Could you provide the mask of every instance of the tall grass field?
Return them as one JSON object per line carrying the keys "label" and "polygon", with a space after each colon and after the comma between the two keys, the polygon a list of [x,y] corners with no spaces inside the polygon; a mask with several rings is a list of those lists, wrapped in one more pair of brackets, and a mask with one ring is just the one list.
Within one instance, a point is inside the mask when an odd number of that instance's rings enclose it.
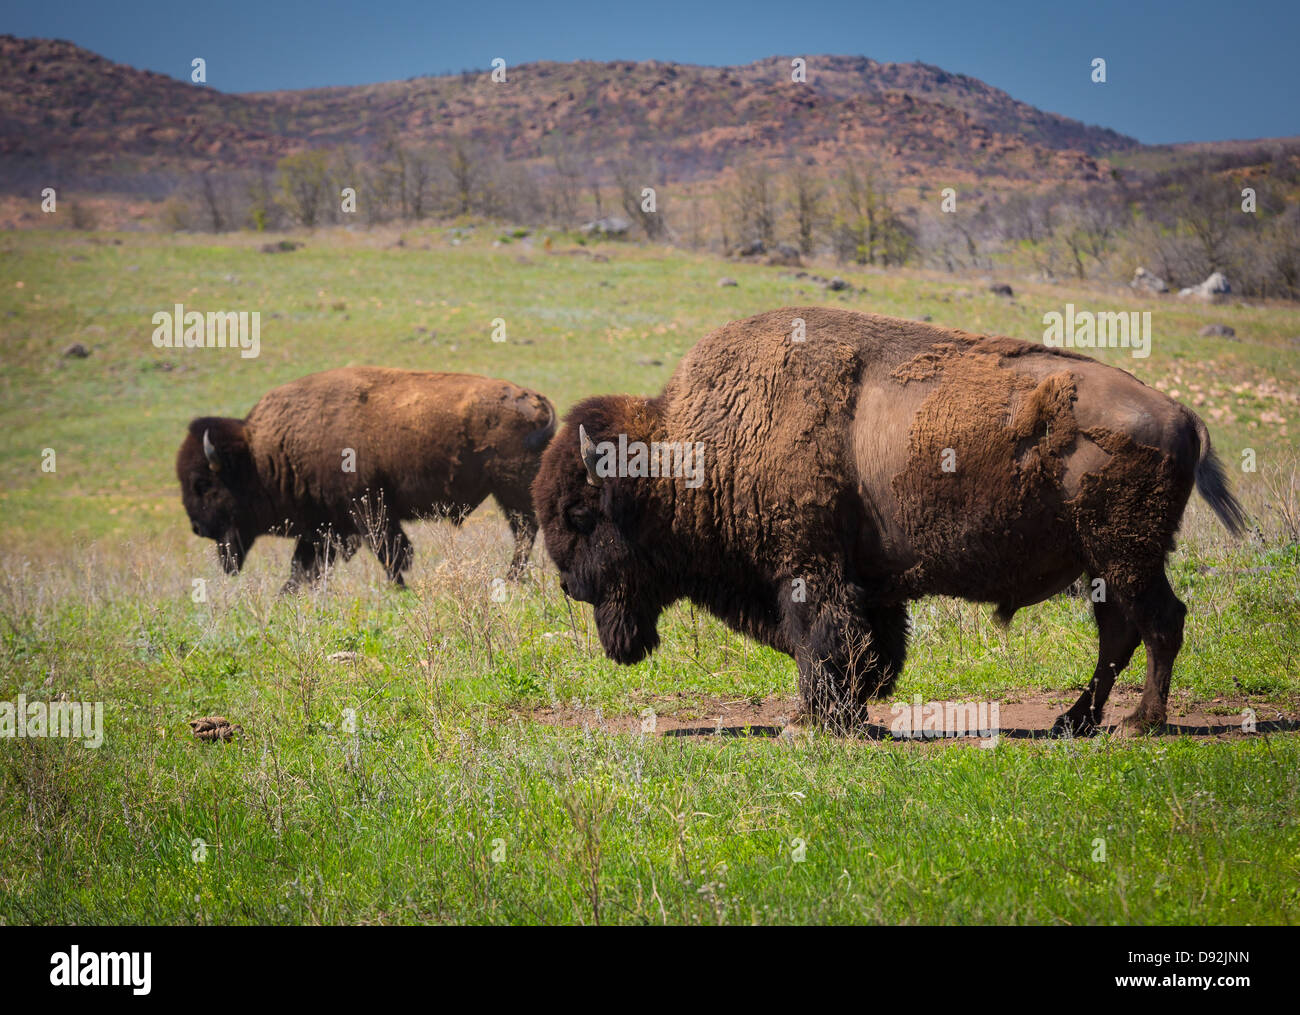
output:
{"label": "tall grass field", "polygon": [[[791,269],[734,263],[653,246],[587,243],[478,225],[308,233],[296,251],[263,252],[269,238],[28,231],[0,233],[0,701],[103,702],[103,744],[49,737],[0,738],[0,922],[12,924],[248,924],[1297,923],[1300,919],[1300,735],[1286,729],[1300,714],[1300,310],[1281,303],[1203,305],[1111,287],[1011,281],[1014,297],[989,292],[988,280],[904,271],[839,271],[853,288],[832,293]],[[1152,311],[1152,354],[1097,353],[1201,413],[1253,523],[1249,537],[1233,540],[1194,495],[1169,571],[1189,611],[1169,712],[1216,716],[1215,733],[1073,740],[1002,736],[994,745],[834,736],[802,726],[718,729],[737,709],[776,715],[795,703],[795,664],[682,603],[664,614],[659,652],[632,668],[604,658],[588,606],[565,598],[539,538],[525,582],[501,587],[512,546],[505,520],[487,504],[459,527],[431,521],[408,526],[417,553],[408,591],[393,589],[365,550],[304,593],[281,596],[292,545],[264,536],[237,577],[223,574],[212,543],[195,538],[181,504],[173,460],[192,417],[245,414],[268,389],[313,371],[356,363],[499,375],[547,394],[562,410],[592,393],[657,393],[686,349],[722,323],[786,304],[823,303],[1040,341],[1045,313],[1075,308]],[[896,700],[1072,703],[1093,671],[1097,639],[1087,599],[1064,594],[997,626],[988,607],[937,598],[914,603],[911,648]],[[154,347],[152,314],[174,308],[261,312],[260,355]],[[228,743],[196,740],[188,721],[217,714],[240,728]],[[1145,668],[1141,648],[1116,688],[1131,699]],[[1209,324],[1231,325],[1234,340],[1199,334]]]}

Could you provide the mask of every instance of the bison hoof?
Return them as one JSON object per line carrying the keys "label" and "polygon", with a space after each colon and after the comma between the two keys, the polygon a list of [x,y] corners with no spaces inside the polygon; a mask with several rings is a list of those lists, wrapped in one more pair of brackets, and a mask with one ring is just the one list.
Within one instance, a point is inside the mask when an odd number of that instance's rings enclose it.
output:
{"label": "bison hoof", "polygon": [[1067,712],[1058,717],[1052,727],[1049,736],[1054,739],[1072,737],[1089,737],[1095,735],[1098,730],[1097,724],[1089,717],[1082,717],[1072,716]]}
{"label": "bison hoof", "polygon": [[1154,734],[1163,731],[1166,724],[1164,716],[1153,717],[1139,711],[1125,718],[1114,731],[1117,736],[1133,737]]}

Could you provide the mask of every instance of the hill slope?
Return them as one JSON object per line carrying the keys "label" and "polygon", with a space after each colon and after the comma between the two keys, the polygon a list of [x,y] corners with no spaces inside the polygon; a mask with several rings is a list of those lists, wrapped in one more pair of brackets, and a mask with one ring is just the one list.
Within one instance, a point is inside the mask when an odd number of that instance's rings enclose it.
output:
{"label": "hill slope", "polygon": [[494,84],[485,72],[423,77],[406,81],[299,91],[233,95],[117,64],[68,42],[1,37],[0,42],[0,159],[11,173],[75,165],[82,173],[136,173],[260,166],[301,147],[348,144],[368,146],[388,136],[416,146],[459,136],[475,139],[519,160],[542,159],[555,143],[590,164],[603,165],[632,153],[655,158],[666,175],[679,180],[710,176],[742,157],[791,155],[822,162],[850,152],[865,153],[911,175],[926,179],[985,178],[1086,181],[1103,175],[1094,158],[1141,147],[1131,138],[1035,109],[982,82],[920,63],[884,64],[859,56],[808,57],[808,84],[791,83],[789,58],[772,57],[739,68],[714,68],[658,62],[542,62],[509,68],[507,82]]}

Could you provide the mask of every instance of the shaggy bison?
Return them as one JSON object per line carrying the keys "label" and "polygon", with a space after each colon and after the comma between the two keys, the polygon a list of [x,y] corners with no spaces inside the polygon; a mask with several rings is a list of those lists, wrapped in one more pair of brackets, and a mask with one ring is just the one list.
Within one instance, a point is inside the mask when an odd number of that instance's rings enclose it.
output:
{"label": "shaggy bison", "polygon": [[657,647],[656,621],[664,607],[684,597],[797,661],[804,710],[810,717],[840,728],[864,721],[868,699],[889,694],[904,663],[910,599],[937,593],[996,604],[1000,621],[1067,588],[1082,574],[1092,578],[1100,648],[1091,682],[1053,732],[1094,732],[1111,686],[1141,640],[1148,650],[1145,692],[1125,727],[1144,731],[1164,724],[1172,665],[1181,645],[1185,608],[1171,590],[1163,567],[1194,483],[1227,528],[1239,533],[1244,518],[1211,448],[1205,425],[1192,411],[1121,371],[1084,356],[1002,337],[988,337],[876,315],[807,306],[773,311],[719,328],[688,352],[659,397],[604,396],[578,403],[546,453],[532,491],[544,539],[568,595],[593,604],[602,647],[616,662],[635,663]]}
{"label": "shaggy bison", "polygon": [[509,575],[517,578],[527,560],[537,531],[528,488],[539,467],[541,452],[555,430],[555,410],[546,397],[508,382],[478,376],[350,366],[310,375],[270,391],[244,419],[205,417],[192,420],[176,460],[182,498],[196,535],[217,540],[221,563],[229,574],[239,570],[256,537],[269,532],[297,538],[288,588],[316,578],[338,552],[346,559],[366,540],[394,582],[401,586],[413,552],[400,521],[426,515],[447,517],[458,523],[490,494],[506,514],[516,542]]}

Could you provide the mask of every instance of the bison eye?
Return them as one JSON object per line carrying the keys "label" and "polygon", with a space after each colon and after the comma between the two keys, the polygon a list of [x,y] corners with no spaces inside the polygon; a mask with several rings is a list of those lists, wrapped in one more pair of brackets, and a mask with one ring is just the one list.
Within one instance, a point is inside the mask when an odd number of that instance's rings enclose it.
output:
{"label": "bison eye", "polygon": [[207,478],[199,478],[194,481],[193,487],[196,495],[201,496],[205,495],[212,485]]}
{"label": "bison eye", "polygon": [[570,506],[566,511],[566,520],[571,529],[585,535],[593,531],[596,525],[596,515],[588,508],[582,505]]}

